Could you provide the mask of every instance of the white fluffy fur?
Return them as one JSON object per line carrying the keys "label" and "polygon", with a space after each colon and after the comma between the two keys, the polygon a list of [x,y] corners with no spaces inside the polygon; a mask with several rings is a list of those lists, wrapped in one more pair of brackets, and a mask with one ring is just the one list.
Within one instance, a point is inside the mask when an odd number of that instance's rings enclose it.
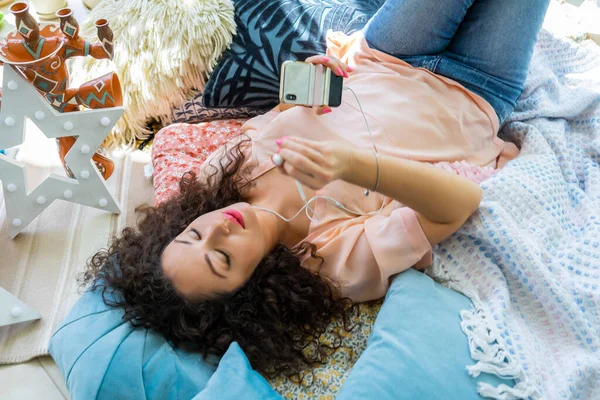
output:
{"label": "white fluffy fur", "polygon": [[136,140],[146,138],[150,132],[145,128],[145,123],[153,118],[168,124],[172,108],[183,104],[192,88],[202,89],[208,76],[222,52],[230,46],[235,29],[234,8],[230,0],[103,0],[92,10],[88,19],[81,24],[81,35],[94,43],[97,39],[94,21],[101,18],[107,18],[114,33],[115,45],[114,61],[103,60],[97,61],[90,57],[74,59],[71,64],[72,76],[72,85],[78,85],[111,70],[116,70],[122,83],[126,111],[104,144],[109,147],[134,146]]}

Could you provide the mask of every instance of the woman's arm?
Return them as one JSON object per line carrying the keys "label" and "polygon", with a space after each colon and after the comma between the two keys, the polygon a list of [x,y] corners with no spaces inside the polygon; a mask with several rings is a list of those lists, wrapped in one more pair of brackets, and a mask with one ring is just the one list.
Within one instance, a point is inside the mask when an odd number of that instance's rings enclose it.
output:
{"label": "woman's arm", "polygon": [[[392,198],[414,210],[429,241],[433,245],[448,237],[462,226],[466,220],[479,206],[483,192],[478,185],[465,178],[427,164],[379,154],[380,182],[377,192]],[[353,184],[370,189],[375,187],[377,176],[377,159],[372,151],[354,148],[340,142],[317,142],[299,138],[284,138],[278,142],[280,149],[280,154],[284,162],[281,168],[283,172],[297,179],[302,183],[314,189],[319,189],[333,180],[340,179]]]}
{"label": "woman's arm", "polygon": [[[464,223],[477,209],[481,201],[482,191],[478,185],[460,176],[424,163],[379,154],[380,178],[378,192],[392,198],[416,211],[420,223],[431,244],[435,244],[446,238],[460,228]],[[374,188],[377,177],[377,161],[374,153],[368,150],[354,149],[347,167],[343,169],[340,179],[364,188]]]}

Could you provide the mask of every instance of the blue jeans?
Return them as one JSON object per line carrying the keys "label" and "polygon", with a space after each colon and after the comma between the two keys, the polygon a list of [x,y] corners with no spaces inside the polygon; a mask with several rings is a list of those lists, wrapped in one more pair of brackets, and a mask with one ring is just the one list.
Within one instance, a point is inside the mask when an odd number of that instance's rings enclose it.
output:
{"label": "blue jeans", "polygon": [[397,57],[416,67],[421,67],[454,80],[485,99],[495,109],[501,124],[513,110],[519,97],[522,93],[538,32],[541,26],[550,0],[387,0],[362,30],[370,47]]}

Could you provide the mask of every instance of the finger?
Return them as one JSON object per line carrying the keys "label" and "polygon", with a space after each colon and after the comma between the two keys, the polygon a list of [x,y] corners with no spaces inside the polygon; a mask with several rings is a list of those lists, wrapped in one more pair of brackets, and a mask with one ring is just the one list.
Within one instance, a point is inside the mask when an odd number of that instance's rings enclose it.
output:
{"label": "finger", "polygon": [[294,137],[284,137],[282,143],[289,140],[303,145],[311,148],[322,153],[322,149],[326,146],[326,142],[320,141],[316,141],[300,137],[292,136]]}
{"label": "finger", "polygon": [[326,56],[318,55],[309,57],[304,61],[313,64],[320,64],[325,66],[331,69],[334,74],[339,76],[348,77],[348,73],[347,66],[338,59],[331,56]]}
{"label": "finger", "polygon": [[297,169],[293,166],[288,163],[284,163],[282,167],[281,167],[284,171],[285,175],[289,176],[295,179],[304,185],[314,190],[321,189],[325,184],[321,181],[320,181],[314,177],[303,172]]}
{"label": "finger", "polygon": [[309,57],[305,60],[305,62],[313,64],[319,64],[327,67],[333,70],[334,71],[339,67],[341,67],[338,60],[334,57],[323,55],[317,55]]}
{"label": "finger", "polygon": [[284,161],[283,166],[289,174],[289,168],[292,168],[311,177],[313,177],[319,180],[328,181],[330,180],[329,174],[321,167],[307,157],[290,149],[282,149],[279,153],[283,160]]}
{"label": "finger", "polygon": [[318,116],[319,115],[322,115],[327,114],[332,112],[332,108],[328,106],[324,106],[317,108],[316,112]]}
{"label": "finger", "polygon": [[325,165],[326,161],[324,157],[321,153],[316,146],[308,146],[298,141],[289,139],[287,140],[282,140],[281,142],[280,149],[288,149],[303,155],[307,157],[316,164],[320,166]]}

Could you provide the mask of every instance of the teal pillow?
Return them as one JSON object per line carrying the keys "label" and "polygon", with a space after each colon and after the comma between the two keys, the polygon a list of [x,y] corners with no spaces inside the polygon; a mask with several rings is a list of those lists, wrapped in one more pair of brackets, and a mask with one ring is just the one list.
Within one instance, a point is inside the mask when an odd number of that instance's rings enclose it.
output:
{"label": "teal pillow", "polygon": [[[173,348],[162,336],[150,330],[134,326],[122,319],[123,311],[106,306],[99,291],[86,291],[53,336],[50,345],[50,352],[64,375],[72,398],[77,399],[159,399],[163,400],[244,399],[263,399],[274,400],[280,398],[259,374],[251,369],[250,364],[237,343],[233,343],[218,365],[216,359],[203,360],[196,354]],[[368,346],[359,359],[338,396],[338,400],[373,399],[480,399],[475,388],[478,382],[514,384],[483,373],[479,378],[471,378],[464,367],[474,363],[470,356],[466,337],[460,327],[460,311],[471,307],[470,301],[465,297],[434,282],[424,274],[410,270],[395,277],[376,321]]]}
{"label": "teal pillow", "polygon": [[272,388],[262,376],[252,369],[248,360],[244,353],[237,343],[233,342],[221,360],[217,369],[208,382],[204,390],[192,399],[195,400],[213,400],[217,399],[224,400],[283,400]]}
{"label": "teal pillow", "polygon": [[123,310],[107,307],[102,300],[101,291],[85,291],[53,336],[50,343],[50,352],[64,376],[72,399],[120,400],[157,399],[155,400],[191,399],[203,389],[216,368],[217,359],[203,360],[199,355],[174,348],[160,335],[148,329],[134,326],[128,322],[123,321]]}
{"label": "teal pillow", "polygon": [[477,382],[485,382],[497,386],[501,384],[513,386],[515,380],[504,380],[488,374],[482,374],[476,378],[470,377],[465,366],[475,364],[470,355],[467,337],[461,329],[460,311],[470,309],[472,305],[468,298],[435,282],[425,274],[409,269],[394,278],[377,318],[367,347],[353,368],[336,400],[391,399],[397,400],[432,399],[459,400],[482,399],[477,392]]}

